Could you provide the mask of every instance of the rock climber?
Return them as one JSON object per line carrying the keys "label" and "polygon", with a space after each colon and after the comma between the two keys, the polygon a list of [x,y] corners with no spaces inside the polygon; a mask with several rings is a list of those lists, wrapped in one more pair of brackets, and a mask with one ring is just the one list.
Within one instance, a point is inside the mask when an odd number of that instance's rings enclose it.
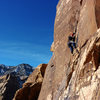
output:
{"label": "rock climber", "polygon": [[69,47],[72,54],[73,54],[73,52],[76,47],[75,38],[76,32],[71,33],[73,32],[71,32],[68,38],[68,47]]}

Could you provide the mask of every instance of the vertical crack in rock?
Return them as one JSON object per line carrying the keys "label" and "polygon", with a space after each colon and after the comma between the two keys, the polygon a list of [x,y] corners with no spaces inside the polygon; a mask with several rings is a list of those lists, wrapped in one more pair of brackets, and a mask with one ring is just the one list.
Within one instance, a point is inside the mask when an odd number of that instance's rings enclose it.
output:
{"label": "vertical crack in rock", "polygon": [[80,3],[81,6],[83,2],[83,0],[81,0]]}
{"label": "vertical crack in rock", "polygon": [[96,0],[95,8],[95,12],[96,18],[97,27],[100,28],[100,0]]}

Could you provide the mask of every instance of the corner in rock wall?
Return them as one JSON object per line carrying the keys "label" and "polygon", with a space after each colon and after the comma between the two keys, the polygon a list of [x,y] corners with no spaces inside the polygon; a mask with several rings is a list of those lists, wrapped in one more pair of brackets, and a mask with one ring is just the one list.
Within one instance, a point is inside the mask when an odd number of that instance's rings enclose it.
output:
{"label": "corner in rock wall", "polygon": [[40,69],[42,77],[44,78],[45,71],[47,66],[46,67],[44,63]]}
{"label": "corner in rock wall", "polygon": [[68,86],[71,79],[72,75],[74,71],[74,66],[68,75],[67,78],[67,83],[65,88],[67,89]]}

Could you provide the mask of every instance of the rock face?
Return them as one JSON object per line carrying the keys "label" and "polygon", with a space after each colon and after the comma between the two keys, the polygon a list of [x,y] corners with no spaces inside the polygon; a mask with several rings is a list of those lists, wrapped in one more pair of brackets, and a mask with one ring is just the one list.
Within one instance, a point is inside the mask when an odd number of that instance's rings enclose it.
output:
{"label": "rock face", "polygon": [[9,74],[7,75],[1,76],[0,79],[0,100],[12,100],[17,89],[18,90],[20,87],[19,81],[20,79],[13,74]]}
{"label": "rock face", "polygon": [[80,53],[78,55],[76,52],[73,56],[72,60],[70,62],[69,66],[71,70],[69,73],[72,73],[71,76],[69,76],[70,74],[67,76],[70,77],[70,80],[67,86],[67,87],[62,94],[59,99],[60,100],[99,100],[100,98],[99,90],[100,88],[99,84],[100,82],[100,28],[95,35],[90,38],[87,42],[81,49]]}
{"label": "rock face", "polygon": [[[99,83],[100,81],[99,77],[100,67],[100,29],[99,31],[100,25],[100,0],[60,0],[57,6],[57,10],[55,22],[54,35],[54,40],[53,44],[51,48],[51,51],[53,51],[53,55],[47,67],[46,71],[41,90],[38,100],[100,100],[100,93],[99,89],[100,89]],[[76,36],[77,42],[77,46],[78,44],[77,50],[75,50],[73,56],[70,52],[70,50],[67,45],[68,37],[70,33],[75,31],[76,28],[77,30]]]}
{"label": "rock face", "polygon": [[17,91],[13,100],[37,100],[41,89],[41,87],[43,80],[45,72],[47,65],[48,64],[42,64],[38,66],[28,78],[27,81],[23,84],[23,88],[22,88]]}

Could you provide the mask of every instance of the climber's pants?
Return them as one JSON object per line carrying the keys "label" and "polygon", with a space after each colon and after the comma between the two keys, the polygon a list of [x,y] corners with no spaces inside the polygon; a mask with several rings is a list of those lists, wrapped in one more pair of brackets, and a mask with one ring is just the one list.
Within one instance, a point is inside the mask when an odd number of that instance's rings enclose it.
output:
{"label": "climber's pants", "polygon": [[76,47],[76,43],[72,42],[70,42],[68,43],[68,47],[69,47],[72,54],[73,54],[74,47],[75,49]]}
{"label": "climber's pants", "polygon": [[76,43],[73,42],[72,45],[75,49],[76,47]]}

